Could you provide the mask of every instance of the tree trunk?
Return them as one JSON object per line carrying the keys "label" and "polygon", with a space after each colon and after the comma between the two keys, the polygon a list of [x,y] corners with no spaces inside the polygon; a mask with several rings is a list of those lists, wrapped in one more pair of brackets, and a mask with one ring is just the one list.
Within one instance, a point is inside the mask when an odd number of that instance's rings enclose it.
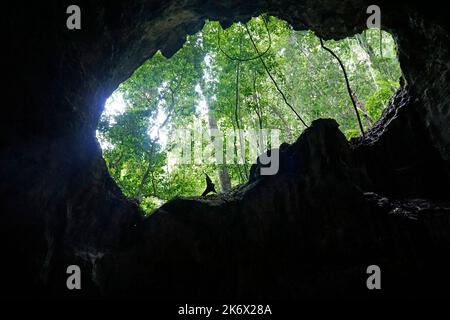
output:
{"label": "tree trunk", "polygon": [[[231,190],[231,179],[229,174],[228,169],[226,166],[226,159],[227,158],[223,157],[223,164],[220,165],[218,169],[218,176],[220,183],[221,191],[224,192]],[[208,117],[209,129],[212,130],[218,130],[217,122],[213,113],[209,110],[208,111]]]}
{"label": "tree trunk", "polygon": [[152,167],[153,161],[153,155],[154,147],[156,142],[154,141],[152,144],[151,150],[149,156],[148,164],[145,172],[138,188],[134,197],[136,199],[140,202],[142,199],[144,187],[149,175],[151,174]]}
{"label": "tree trunk", "polygon": [[229,174],[228,169],[225,164],[223,164],[218,171],[218,175],[220,183],[221,191],[224,192],[231,190],[231,179]]}
{"label": "tree trunk", "polygon": [[362,103],[354,92],[352,92],[353,97],[355,100],[357,106],[359,110],[361,110],[369,126],[371,126],[373,125],[373,121],[369,114],[368,113],[366,109],[364,104]]}

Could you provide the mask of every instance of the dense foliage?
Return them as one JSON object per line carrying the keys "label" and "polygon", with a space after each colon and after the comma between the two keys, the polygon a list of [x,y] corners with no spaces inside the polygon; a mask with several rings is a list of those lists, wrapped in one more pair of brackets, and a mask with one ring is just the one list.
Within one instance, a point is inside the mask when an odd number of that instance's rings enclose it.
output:
{"label": "dense foliage", "polygon": [[[285,22],[273,17],[257,17],[245,24],[234,24],[224,31],[218,22],[207,22],[202,31],[188,37],[184,46],[170,59],[164,58],[159,52],[137,69],[131,77],[120,86],[107,103],[98,127],[98,135],[110,173],[125,194],[138,200],[147,213],[175,195],[200,195],[205,187],[204,173],[208,173],[216,184],[216,190],[228,191],[230,187],[247,181],[251,159],[247,156],[244,163],[210,164],[173,165],[167,151],[173,147],[175,129],[192,127],[195,121],[210,129],[230,130],[255,128],[277,128],[281,130],[281,142],[294,142],[305,127],[291,108],[308,124],[316,118],[336,118],[344,135],[348,137],[360,134],[353,106],[345,85],[343,73],[336,59],[321,47],[319,39],[311,31],[295,31]],[[347,72],[354,97],[365,129],[369,128],[379,117],[385,105],[398,87],[401,73],[397,59],[395,44],[391,36],[378,30],[367,30],[361,34],[339,41],[325,41],[326,45],[341,59]],[[234,138],[234,147],[238,148],[240,141]]]}

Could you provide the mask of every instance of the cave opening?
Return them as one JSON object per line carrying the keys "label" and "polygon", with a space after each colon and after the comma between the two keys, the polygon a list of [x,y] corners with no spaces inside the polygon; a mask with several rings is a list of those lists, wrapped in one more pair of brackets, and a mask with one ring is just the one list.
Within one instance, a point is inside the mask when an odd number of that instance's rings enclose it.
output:
{"label": "cave opening", "polygon": [[[297,31],[287,22],[272,16],[261,15],[243,23],[237,22],[224,29],[218,21],[207,21],[201,31],[187,37],[183,46],[171,57],[166,58],[159,50],[131,74],[107,100],[96,131],[110,174],[125,195],[139,203],[146,215],[176,196],[199,196],[205,188],[205,173],[215,183],[217,192],[225,193],[248,181],[252,165],[258,155],[270,147],[278,148],[280,143],[293,143],[312,121],[319,118],[334,118],[339,124],[341,130],[348,139],[361,135],[352,105],[357,108],[364,131],[372,127],[400,85],[401,72],[395,41],[388,32],[377,29],[368,29],[351,37],[336,41],[326,41],[326,47],[331,49],[339,61],[321,46],[320,39],[311,31]],[[200,159],[195,153],[206,151],[208,140],[213,143],[212,130],[224,131],[222,145],[231,149],[231,156],[219,163],[212,153]],[[181,162],[182,153],[173,152],[180,144],[180,130],[186,130],[182,135],[190,135],[191,141],[182,140],[191,146],[190,161]],[[268,128],[277,131],[279,144],[260,133]],[[257,154],[251,152],[251,132],[256,134]],[[195,136],[195,131],[209,131],[209,136]],[[345,76],[348,76],[352,95],[346,89]]]}

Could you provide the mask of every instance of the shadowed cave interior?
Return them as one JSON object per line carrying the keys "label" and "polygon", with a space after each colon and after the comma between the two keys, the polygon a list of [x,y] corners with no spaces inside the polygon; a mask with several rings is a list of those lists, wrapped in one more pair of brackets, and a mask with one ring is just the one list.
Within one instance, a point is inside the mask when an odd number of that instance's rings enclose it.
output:
{"label": "shadowed cave interior", "polygon": [[[336,297],[361,298],[406,297],[442,297],[450,283],[448,268],[450,193],[449,28],[444,12],[434,12],[431,6],[381,2],[383,28],[394,36],[406,83],[397,92],[380,118],[364,137],[348,141],[332,119],[316,119],[294,143],[280,146],[280,171],[275,176],[259,176],[256,169],[247,183],[229,193],[206,198],[178,198],[166,203],[147,218],[143,218],[137,205],[125,197],[109,175],[95,132],[106,98],[137,68],[159,49],[167,58],[179,50],[188,34],[193,34],[202,28],[205,20],[218,20],[225,27],[264,13],[286,20],[297,30],[311,30],[325,39],[341,39],[365,30],[368,2],[360,0],[287,1],[220,2],[134,1],[126,6],[104,1],[79,3],[83,10],[83,28],[75,33],[64,28],[66,2],[51,2],[24,9],[11,4],[11,14],[6,19],[9,30],[17,20],[30,27],[8,33],[6,54],[12,89],[5,93],[9,106],[2,117],[0,162],[2,203],[1,246],[8,261],[0,266],[4,279],[2,294],[12,296],[84,298],[89,297],[133,297],[163,299],[201,298],[230,298],[287,299]],[[373,263],[383,269],[383,291],[368,291],[366,285],[366,267]],[[83,291],[69,291],[66,287],[66,267],[75,264],[83,270]]]}

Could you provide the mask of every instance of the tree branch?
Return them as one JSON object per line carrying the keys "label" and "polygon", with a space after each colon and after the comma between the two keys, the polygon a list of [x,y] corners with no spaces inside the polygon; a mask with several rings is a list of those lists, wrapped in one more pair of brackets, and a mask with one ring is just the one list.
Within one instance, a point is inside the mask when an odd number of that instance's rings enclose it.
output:
{"label": "tree branch", "polygon": [[357,118],[359,126],[361,132],[363,137],[365,137],[364,131],[360,117],[355,100],[354,99],[353,95],[348,78],[345,68],[342,62],[338,56],[330,49],[326,47],[325,46],[321,37],[320,39],[320,43],[323,49],[330,53],[333,57],[335,57],[339,64],[343,72],[345,80],[348,93],[353,105]]}
{"label": "tree branch", "polygon": [[[259,59],[263,66],[266,72],[267,73],[274,84],[277,90],[281,95],[283,99],[286,104],[295,114],[305,127],[309,127],[297,112],[287,100],[287,99],[283,92],[280,88],[268,69],[268,68],[261,56],[260,55]],[[248,28],[247,24],[245,24],[245,27],[254,48],[257,53],[259,54],[259,50],[256,45],[250,32]]]}

